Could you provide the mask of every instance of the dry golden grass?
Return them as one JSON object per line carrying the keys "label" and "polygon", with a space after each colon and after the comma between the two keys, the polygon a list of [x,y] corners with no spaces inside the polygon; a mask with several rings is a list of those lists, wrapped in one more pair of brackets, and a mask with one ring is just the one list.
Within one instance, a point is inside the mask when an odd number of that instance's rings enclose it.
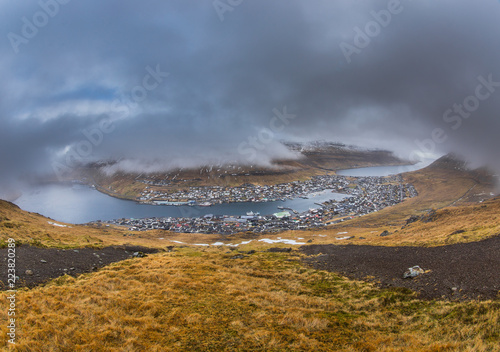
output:
{"label": "dry golden grass", "polygon": [[[24,243],[38,246],[53,247],[81,247],[85,246],[94,247],[100,247],[112,245],[128,244],[132,244],[155,247],[159,246],[156,234],[150,233],[124,237],[128,232],[121,228],[109,226],[93,227],[89,226],[68,224],[48,219],[40,215],[23,211],[13,204],[0,200],[0,246],[5,246],[7,238],[14,238],[18,244]],[[50,224],[49,222],[54,222],[63,225],[68,227],[61,227]]]}
{"label": "dry golden grass", "polygon": [[55,222],[69,227],[59,227],[49,224],[50,220],[40,215],[23,211],[13,204],[0,200],[0,242],[5,244],[6,238],[14,238],[21,243],[29,243],[48,246],[66,245],[70,246],[83,244],[90,245],[97,245],[103,241],[100,237],[119,235],[119,231],[112,229],[94,229],[90,227],[67,224]]}
{"label": "dry golden grass", "polygon": [[[13,351],[166,351],[499,351],[500,302],[471,302],[463,303],[418,301],[411,293],[399,290],[381,290],[368,283],[348,280],[334,274],[306,268],[293,259],[298,259],[292,254],[258,253],[240,260],[230,260],[230,255],[212,247],[204,252],[188,249],[172,253],[163,253],[113,264],[97,272],[76,278],[66,277],[57,279],[45,286],[17,292],[17,344]],[[5,337],[6,299],[2,297],[0,308],[0,334]],[[8,348],[2,339],[2,348]]]}

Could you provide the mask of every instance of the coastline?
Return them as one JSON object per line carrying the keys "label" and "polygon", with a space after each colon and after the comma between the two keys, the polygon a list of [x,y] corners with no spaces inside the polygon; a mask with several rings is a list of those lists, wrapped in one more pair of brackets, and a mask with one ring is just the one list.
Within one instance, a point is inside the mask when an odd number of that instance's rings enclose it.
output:
{"label": "coastline", "polygon": [[[245,200],[219,201],[213,202],[213,199],[200,198],[200,199],[178,200],[170,200],[160,199],[156,201],[152,200],[153,201],[147,200],[148,201],[140,200],[138,196],[134,198],[118,193],[114,192],[94,183],[90,186],[94,186],[96,190],[102,193],[115,198],[123,200],[127,200],[142,204],[160,206],[206,206],[199,203],[211,202],[210,206],[222,204],[230,204],[251,202],[254,203],[279,201],[285,199],[293,199],[302,198],[305,196],[309,198],[310,194],[300,194],[290,197],[286,195],[270,199],[263,199],[253,200],[249,199]],[[363,165],[352,167],[345,169],[329,169],[321,168],[324,170],[334,172],[334,175],[344,177],[361,177],[359,176],[338,175],[338,172],[353,170],[389,167],[408,167],[413,166],[424,161],[421,161],[408,164],[408,161],[403,161],[400,163],[391,163],[382,165],[375,163],[371,166],[363,166]],[[234,189],[240,187],[238,186],[234,187],[228,186],[227,189]],[[198,188],[209,188],[215,186],[201,186]],[[308,178],[308,181],[314,178],[314,175]],[[189,202],[193,200],[195,201],[195,204]],[[285,184],[290,184],[293,182],[282,183]],[[300,181],[292,181],[296,183]],[[159,203],[166,203],[164,204],[157,204]]]}

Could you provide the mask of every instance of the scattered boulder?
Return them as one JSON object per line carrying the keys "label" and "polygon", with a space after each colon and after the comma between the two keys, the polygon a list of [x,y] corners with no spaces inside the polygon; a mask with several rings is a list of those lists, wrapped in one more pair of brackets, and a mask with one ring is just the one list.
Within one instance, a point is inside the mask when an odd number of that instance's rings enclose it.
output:
{"label": "scattered boulder", "polygon": [[29,269],[25,271],[25,274],[30,276],[33,275],[33,271]]}
{"label": "scattered boulder", "polygon": [[142,258],[146,256],[145,253],[141,252],[134,252],[132,256],[138,258]]}
{"label": "scattered boulder", "polygon": [[422,216],[421,221],[425,223],[427,223],[435,221],[437,218],[437,214],[436,210],[432,209],[427,214]]}
{"label": "scattered boulder", "polygon": [[419,217],[414,215],[409,217],[406,221],[405,225],[402,226],[402,229],[406,228],[409,225],[418,221],[420,221],[426,223],[432,222],[436,220],[437,218],[437,214],[436,210],[432,209],[428,211],[428,213]]}
{"label": "scattered boulder", "polygon": [[123,249],[132,253],[137,252],[144,254],[150,254],[157,253],[160,251],[156,248],[150,248],[139,246],[125,246]]}
{"label": "scattered boulder", "polygon": [[418,221],[422,218],[419,217],[414,215],[415,216],[410,216],[406,221],[405,225],[401,228],[403,229],[409,225]]}
{"label": "scattered boulder", "polygon": [[270,248],[269,250],[268,248],[268,252],[275,252],[288,253],[292,251],[292,248]]}
{"label": "scattered boulder", "polygon": [[382,232],[379,236],[381,237],[385,237],[390,235],[390,233],[386,230]]}
{"label": "scattered boulder", "polygon": [[412,278],[413,278],[425,273],[425,271],[417,265],[410,268],[403,274],[403,279]]}
{"label": "scattered boulder", "polygon": [[245,258],[245,256],[240,254],[241,255],[237,255],[230,258],[231,259],[241,259]]}
{"label": "scattered boulder", "polygon": [[42,263],[47,263],[47,261],[42,259],[42,260],[39,261]]}

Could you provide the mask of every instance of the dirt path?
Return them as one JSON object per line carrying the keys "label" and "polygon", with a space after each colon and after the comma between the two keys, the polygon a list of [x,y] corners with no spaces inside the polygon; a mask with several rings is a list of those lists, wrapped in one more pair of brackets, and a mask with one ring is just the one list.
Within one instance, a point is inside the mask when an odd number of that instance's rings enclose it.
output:
{"label": "dirt path", "polygon": [[463,196],[453,202],[448,206],[446,207],[451,207],[458,203],[469,195],[471,192],[478,184],[477,183],[471,187]]}
{"label": "dirt path", "polygon": [[[299,250],[312,257],[305,259],[306,263],[314,268],[338,273],[354,279],[366,279],[370,276],[375,277],[367,280],[378,282],[381,287],[404,287],[417,291],[420,298],[429,299],[442,298],[462,300],[473,299],[500,299],[500,235],[491,238],[478,242],[429,248],[421,247],[387,247],[346,245],[342,246],[332,245],[317,245],[303,246]],[[413,279],[403,279],[403,274],[407,269],[417,265],[429,272]]]}

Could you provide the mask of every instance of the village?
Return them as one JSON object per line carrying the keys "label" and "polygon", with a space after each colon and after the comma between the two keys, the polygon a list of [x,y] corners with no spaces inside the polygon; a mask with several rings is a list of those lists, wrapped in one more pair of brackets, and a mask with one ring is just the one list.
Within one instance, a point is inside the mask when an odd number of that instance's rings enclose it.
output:
{"label": "village", "polygon": [[142,192],[141,196],[138,200],[146,203],[160,205],[191,205],[208,206],[218,204],[241,202],[266,202],[304,197],[316,192],[322,191],[326,189],[332,189],[339,192],[349,185],[349,182],[345,179],[329,176],[324,178],[320,178],[316,177],[309,181],[302,182],[298,181],[294,182],[275,185],[267,185],[263,186],[250,184],[245,184],[238,187],[224,187],[220,186],[204,187],[190,187],[185,190],[181,190],[171,193],[153,190],[148,187]]}
{"label": "village", "polygon": [[349,220],[355,217],[365,215],[399,203],[409,198],[417,196],[417,190],[410,184],[404,183],[400,175],[385,177],[350,177],[334,175],[314,176],[309,181],[299,181],[271,186],[263,186],[245,185],[233,188],[223,187],[193,187],[184,192],[178,192],[173,195],[169,195],[169,199],[176,199],[184,204],[217,204],[235,202],[255,202],[270,201],[282,199],[304,198],[313,193],[328,190],[347,195],[342,200],[329,200],[321,204],[316,208],[300,213],[292,209],[283,209],[273,214],[262,214],[249,212],[245,215],[206,215],[197,217],[128,219],[111,220],[105,223],[123,226],[127,226],[130,231],[142,231],[158,229],[181,233],[199,233],[227,235],[241,232],[264,233],[324,227],[331,223],[337,223]]}

